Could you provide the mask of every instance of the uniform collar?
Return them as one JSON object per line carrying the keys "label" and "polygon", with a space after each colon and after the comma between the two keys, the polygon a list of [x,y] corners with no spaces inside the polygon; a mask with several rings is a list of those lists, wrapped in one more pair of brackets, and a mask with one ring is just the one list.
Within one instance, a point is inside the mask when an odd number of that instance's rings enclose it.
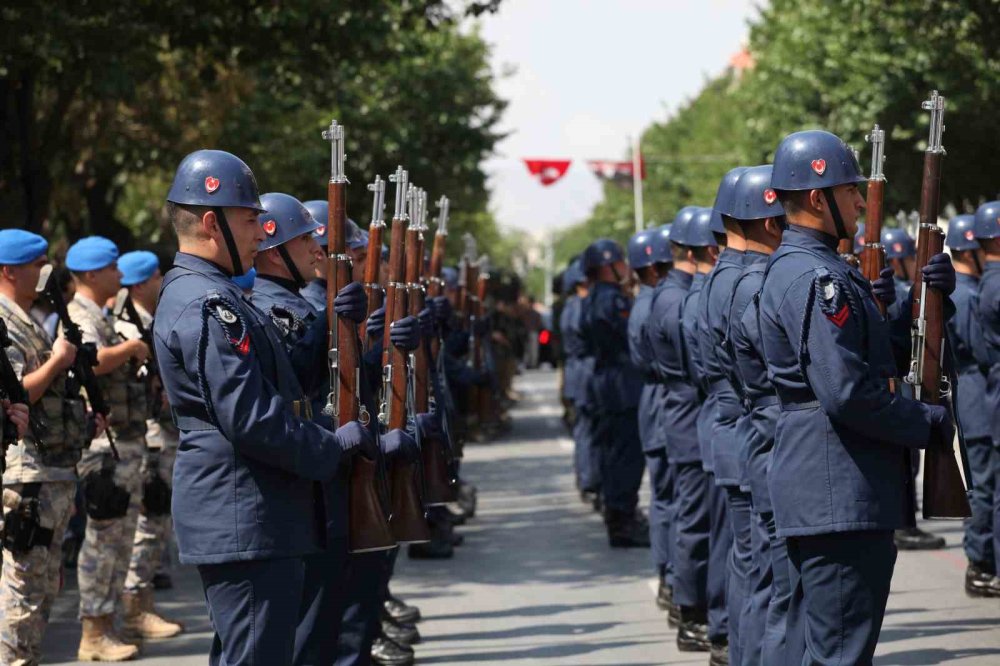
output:
{"label": "uniform collar", "polygon": [[298,293],[298,288],[296,282],[293,280],[282,278],[277,276],[265,275],[258,273],[257,277],[262,280],[271,282],[293,293]]}
{"label": "uniform collar", "polygon": [[37,326],[32,318],[14,301],[2,294],[0,294],[0,307],[6,310],[26,324],[37,328]]}
{"label": "uniform collar", "polygon": [[90,299],[78,293],[76,293],[73,300],[81,307],[90,312],[93,315],[103,318],[107,317],[104,311],[100,306]]}
{"label": "uniform collar", "polygon": [[738,265],[743,262],[744,252],[727,247],[720,253],[717,264],[731,264]]}
{"label": "uniform collar", "polygon": [[665,283],[678,284],[685,288],[689,288],[691,286],[694,276],[693,274],[674,268],[669,271],[664,281]]}
{"label": "uniform collar", "polygon": [[984,265],[984,274],[987,272],[1000,271],[1000,261],[987,261]]}
{"label": "uniform collar", "polygon": [[974,275],[970,274],[960,273],[956,271],[956,278],[957,282],[970,284],[974,285],[979,283],[980,279],[979,276]]}
{"label": "uniform collar", "polygon": [[692,276],[691,288],[700,287],[705,282],[709,274],[710,273],[704,273],[698,272]]}
{"label": "uniform collar", "polygon": [[788,228],[783,234],[782,243],[799,247],[821,250],[826,250],[835,253],[838,245],[837,239],[833,236],[817,230],[796,225],[790,224]]}
{"label": "uniform collar", "polygon": [[760,252],[747,250],[744,255],[744,265],[751,265],[762,262],[768,261],[770,255]]}
{"label": "uniform collar", "polygon": [[213,279],[226,281],[236,286],[232,281],[232,277],[231,273],[212,261],[184,252],[176,252],[173,263],[174,267],[182,268],[205,276]]}

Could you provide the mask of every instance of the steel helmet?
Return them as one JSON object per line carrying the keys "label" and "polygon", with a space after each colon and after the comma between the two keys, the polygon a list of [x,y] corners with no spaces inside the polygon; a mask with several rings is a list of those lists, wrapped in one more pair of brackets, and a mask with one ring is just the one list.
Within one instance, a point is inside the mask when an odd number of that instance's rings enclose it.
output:
{"label": "steel helmet", "polygon": [[1000,237],[1000,201],[992,201],[983,204],[977,210],[975,214],[975,219],[974,234],[976,239],[990,239]]}
{"label": "steel helmet", "polygon": [[259,251],[263,251],[283,244],[304,234],[315,232],[323,226],[315,220],[306,207],[297,199],[289,195],[281,193],[266,193],[261,198],[261,202],[266,211],[258,216],[266,237],[259,245]]}
{"label": "steel helmet", "polygon": [[654,263],[672,263],[673,259],[670,242],[671,236],[672,225],[668,223],[660,226],[652,230],[653,235],[652,242],[652,255]]}
{"label": "steel helmet", "polygon": [[585,250],[582,257],[582,267],[587,274],[592,270],[601,266],[612,264],[618,261],[624,260],[624,255],[620,244],[613,240],[605,238],[601,238],[590,244]]}
{"label": "steel helmet", "polygon": [[733,204],[729,216],[741,221],[749,221],[784,216],[784,210],[777,198],[776,192],[771,187],[772,165],[761,165],[744,169],[733,188],[732,196]]}
{"label": "steel helmet", "polygon": [[881,243],[885,249],[885,254],[887,259],[900,259],[915,256],[916,252],[915,242],[905,229],[899,228],[887,228],[882,230]]}
{"label": "steel helmet", "polygon": [[250,208],[262,212],[266,210],[261,204],[257,185],[252,171],[241,159],[228,152],[216,150],[198,150],[186,156],[176,170],[173,182],[167,195],[167,201],[177,204],[216,207]]}
{"label": "steel helmet", "polygon": [[[735,199],[735,187],[741,175],[749,168],[744,166],[738,166],[728,171],[721,180],[717,190],[717,194],[712,208],[721,215],[730,216],[732,217],[736,200]],[[719,232],[724,234],[724,228]]]}
{"label": "steel helmet", "polygon": [[850,183],[861,183],[866,181],[854,152],[846,143],[834,134],[820,130],[808,130],[793,133],[783,139],[775,152],[771,185],[773,189],[783,191],[800,191],[829,188]]}
{"label": "steel helmet", "polygon": [[954,217],[950,220],[945,241],[947,247],[956,251],[974,250],[980,247],[975,235],[975,215],[969,214],[961,214]]}
{"label": "steel helmet", "polygon": [[586,281],[581,265],[581,261],[579,257],[575,257],[569,264],[563,273],[562,280],[562,290],[564,294],[569,294],[574,291],[576,285],[580,284]]}
{"label": "steel helmet", "polygon": [[[323,247],[328,247],[328,231],[327,227],[328,217],[328,202],[324,200],[310,200],[302,203],[320,226],[314,233],[318,244]],[[367,246],[367,233],[363,231],[348,217],[345,230],[345,243],[349,250]]]}
{"label": "steel helmet", "polygon": [[456,268],[448,266],[449,267],[443,267],[441,271],[441,276],[446,288],[449,289],[457,289],[459,281],[459,274]]}
{"label": "steel helmet", "polygon": [[634,269],[638,269],[651,266],[655,261],[653,257],[652,239],[653,233],[649,230],[644,230],[635,234],[629,239],[627,247],[629,265]]}
{"label": "steel helmet", "polygon": [[699,208],[692,220],[687,233],[687,241],[684,245],[695,247],[700,247],[717,246],[712,225],[715,212],[712,207]]}
{"label": "steel helmet", "polygon": [[691,222],[698,211],[700,207],[688,205],[684,207],[676,214],[671,227],[671,236],[670,240],[674,243],[684,245],[688,245],[687,240]]}

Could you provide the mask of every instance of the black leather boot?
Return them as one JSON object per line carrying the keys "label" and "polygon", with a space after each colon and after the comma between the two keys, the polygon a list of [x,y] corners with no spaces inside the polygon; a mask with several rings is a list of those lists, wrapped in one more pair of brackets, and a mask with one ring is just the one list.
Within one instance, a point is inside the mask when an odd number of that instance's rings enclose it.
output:
{"label": "black leather boot", "polygon": [[899,550],[933,550],[945,548],[946,543],[944,538],[926,532],[917,527],[897,529],[894,534],[895,544]]}
{"label": "black leather boot", "polygon": [[394,620],[398,622],[413,623],[420,621],[421,615],[419,608],[415,606],[407,604],[403,601],[390,593],[383,605],[385,613]]}
{"label": "black leather boot", "polygon": [[696,609],[688,607],[679,607],[680,620],[677,632],[677,646],[679,651],[686,652],[698,651],[705,652],[710,650],[711,644],[707,636],[707,612],[703,609]]}
{"label": "black leather boot", "polygon": [[993,582],[996,578],[989,566],[982,563],[970,562],[967,568],[965,576],[965,591],[968,596],[978,598],[988,598],[1000,596],[1000,589],[993,585]]}
{"label": "black leather boot", "polygon": [[408,666],[414,663],[414,653],[412,649],[398,644],[391,640],[384,637],[377,637],[373,643],[371,650],[371,659],[372,663],[381,666]]}

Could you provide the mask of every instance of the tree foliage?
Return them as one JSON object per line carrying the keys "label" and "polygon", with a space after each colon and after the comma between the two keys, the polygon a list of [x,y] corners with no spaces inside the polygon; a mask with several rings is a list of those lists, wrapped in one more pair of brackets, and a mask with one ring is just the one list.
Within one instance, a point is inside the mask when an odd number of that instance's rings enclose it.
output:
{"label": "tree foliage", "polygon": [[[646,218],[655,223],[668,221],[683,204],[710,205],[720,177],[733,165],[768,163],[782,137],[800,129],[821,128],[834,132],[861,151],[863,164],[870,163],[864,140],[876,121],[886,130],[886,209],[917,208],[923,158],[927,138],[928,114],[919,107],[934,88],[947,98],[944,141],[947,152],[942,181],[942,203],[966,210],[998,193],[1000,129],[995,110],[1000,104],[1000,46],[995,37],[1000,29],[1000,0],[960,0],[895,2],[891,0],[772,0],[751,25],[749,48],[756,64],[737,78],[731,70],[708,82],[700,93],[667,121],[651,125],[642,135],[648,175],[645,185]],[[600,235],[625,240],[633,230],[631,192],[606,185],[604,201],[597,205],[589,220],[561,235],[558,254],[563,260]]]}
{"label": "tree foliage", "polygon": [[442,0],[378,1],[342,0],[334,5],[313,0],[186,3],[174,0],[103,3],[87,0],[76,3],[24,3],[0,9],[0,38],[6,46],[0,57],[0,123],[6,136],[0,147],[0,199],[6,222],[56,234],[105,233],[128,248],[136,237],[168,242],[161,217],[163,197],[177,162],[192,149],[210,147],[233,151],[251,164],[263,191],[285,191],[304,199],[323,197],[329,168],[329,145],[319,134],[334,118],[346,127],[351,216],[366,225],[372,205],[365,185],[378,172],[384,177],[400,163],[410,170],[411,179],[435,196],[446,193],[452,200],[452,239],[468,229],[487,244],[500,236],[487,209],[487,192],[480,164],[500,137],[495,128],[505,104],[493,92],[488,49],[476,32],[460,29],[460,16],[496,10],[495,0],[451,4]]}

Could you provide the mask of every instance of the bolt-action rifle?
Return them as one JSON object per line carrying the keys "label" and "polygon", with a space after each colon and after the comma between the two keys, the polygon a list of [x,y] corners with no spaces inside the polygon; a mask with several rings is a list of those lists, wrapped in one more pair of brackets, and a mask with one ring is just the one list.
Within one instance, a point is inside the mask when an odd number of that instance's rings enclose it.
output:
{"label": "bolt-action rifle", "polygon": [[[477,271],[475,315],[477,321],[485,321],[486,314],[485,309],[490,276],[490,268],[489,257],[484,253],[477,262]],[[492,423],[495,419],[494,402],[491,388],[487,385],[479,387],[477,409],[478,418],[481,424]],[[486,334],[481,332],[476,336],[474,346],[474,366],[476,370],[485,371],[487,367],[486,355],[487,347]]]}
{"label": "bolt-action rifle", "polygon": [[[436,204],[440,211],[437,221],[437,227],[433,244],[427,281],[427,293],[431,299],[445,294],[445,286],[442,277],[448,232],[447,227],[450,204],[448,198],[442,195]],[[431,354],[432,360],[436,360],[440,354],[441,342],[440,336],[431,341]]]}
{"label": "bolt-action rifle", "polygon": [[93,368],[98,365],[98,349],[94,343],[84,343],[81,328],[70,318],[65,300],[55,280],[49,277],[44,288],[44,294],[56,313],[61,325],[63,337],[77,348],[75,362],[68,372],[67,381],[67,395],[74,396],[80,395],[82,389],[93,412],[102,416],[106,422],[105,434],[113,457],[117,461],[119,457],[110,423],[111,410]]}
{"label": "bolt-action rifle", "polygon": [[[385,182],[376,174],[374,182],[368,185],[368,190],[373,192],[373,209],[368,238],[367,255],[364,274],[364,286],[367,298],[368,312],[373,312],[383,304],[384,293],[380,281],[381,257],[381,250],[385,226],[384,213]],[[365,339],[365,349],[369,349],[371,340],[366,334]],[[397,180],[401,175],[402,167],[398,167],[396,175]]]}
{"label": "bolt-action rifle", "polygon": [[[412,406],[414,389],[411,379],[408,354],[391,343],[390,330],[393,323],[406,317],[408,304],[407,274],[419,270],[413,247],[406,247],[410,218],[418,214],[419,196],[416,188],[411,184],[403,196],[405,181],[397,184],[396,199],[397,208],[390,231],[389,279],[386,291],[386,326],[383,338],[385,347],[383,369],[383,413],[379,416],[389,430],[405,428],[408,424],[408,408]],[[430,535],[421,500],[417,465],[398,459],[392,462],[389,474],[391,505],[390,527],[395,538],[399,543],[416,543],[429,541]],[[405,200],[409,207],[409,214],[402,207]]]}
{"label": "bolt-action rifle", "polygon": [[[881,271],[885,268],[885,250],[881,242],[882,225],[884,212],[883,207],[884,189],[886,180],[883,172],[885,131],[875,124],[871,134],[865,138],[872,145],[872,165],[867,187],[867,203],[866,222],[860,269],[865,278],[871,282],[879,279]],[[876,298],[876,303],[883,317],[886,313],[886,305]]]}
{"label": "bolt-action rifle", "polygon": [[[324,411],[339,427],[357,419],[366,426],[371,418],[360,400],[359,390],[361,365],[360,345],[356,328],[351,321],[338,317],[334,309],[334,300],[339,290],[351,282],[351,261],[346,252],[346,186],[348,182],[345,171],[344,128],[334,120],[322,136],[331,143],[331,172],[328,188],[328,283],[326,308],[328,332],[328,355],[330,390]],[[379,492],[379,460],[370,460],[362,455],[356,455],[351,462],[348,493],[349,550],[356,553],[390,549],[396,545],[389,529],[387,513]]]}
{"label": "bolt-action rifle", "polygon": [[[947,342],[945,330],[944,296],[939,290],[928,287],[922,277],[922,269],[933,256],[943,251],[945,234],[938,225],[941,166],[945,152],[942,142],[945,100],[934,90],[930,99],[924,102],[922,108],[930,111],[930,134],[925,156],[922,182],[916,265],[913,290],[911,367],[905,381],[913,386],[914,398],[929,404],[947,403],[953,416],[951,381],[942,368]],[[923,488],[923,517],[928,518],[965,518],[971,515],[967,494],[952,447],[942,448],[929,448],[925,450]],[[963,463],[968,471],[964,444],[960,436],[959,442]]]}

